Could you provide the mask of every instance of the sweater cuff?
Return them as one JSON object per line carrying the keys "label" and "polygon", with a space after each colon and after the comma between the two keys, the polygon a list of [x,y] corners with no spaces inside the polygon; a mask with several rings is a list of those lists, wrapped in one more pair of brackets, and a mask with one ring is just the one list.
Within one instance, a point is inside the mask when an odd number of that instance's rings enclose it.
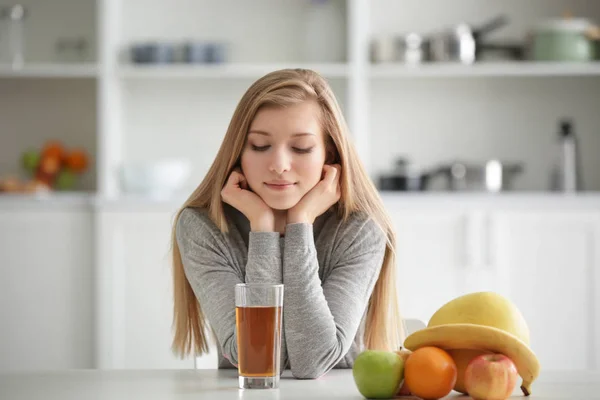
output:
{"label": "sweater cuff", "polygon": [[285,240],[286,244],[303,245],[314,245],[313,229],[313,225],[308,223],[293,223],[286,226],[285,236]]}
{"label": "sweater cuff", "polygon": [[282,279],[281,264],[281,244],[279,232],[249,232],[248,257],[246,268],[246,283],[281,283]]}
{"label": "sweater cuff", "polygon": [[249,234],[248,257],[255,256],[271,256],[280,254],[280,249],[279,240],[280,236],[278,232],[255,232],[251,231]]}

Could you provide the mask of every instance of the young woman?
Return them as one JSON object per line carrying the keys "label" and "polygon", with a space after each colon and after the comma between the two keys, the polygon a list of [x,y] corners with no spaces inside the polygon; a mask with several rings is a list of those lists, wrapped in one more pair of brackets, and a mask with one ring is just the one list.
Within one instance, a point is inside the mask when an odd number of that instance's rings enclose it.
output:
{"label": "young woman", "polygon": [[234,368],[237,364],[234,287],[238,283],[281,283],[285,284],[281,362],[282,370],[289,368],[295,378],[317,378],[333,368],[351,368],[355,357],[365,349],[397,350],[404,335],[398,310],[396,291],[395,236],[377,191],[363,168],[349,139],[349,134],[339,106],[330,87],[321,76],[311,70],[288,69],[268,73],[249,88],[237,106],[217,156],[205,178],[178,212],[173,230],[174,330],[173,350],[180,356],[208,352],[208,334],[212,332],[218,344],[219,368]]}

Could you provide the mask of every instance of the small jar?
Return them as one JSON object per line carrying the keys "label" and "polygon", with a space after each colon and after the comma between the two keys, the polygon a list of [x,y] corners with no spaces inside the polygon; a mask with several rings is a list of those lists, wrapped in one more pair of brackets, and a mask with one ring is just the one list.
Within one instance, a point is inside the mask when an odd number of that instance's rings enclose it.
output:
{"label": "small jar", "polygon": [[26,8],[23,5],[17,4],[4,7],[0,12],[0,63],[9,65],[15,68],[19,68],[23,66],[25,59],[25,48],[24,44],[25,34],[25,21],[27,14]]}

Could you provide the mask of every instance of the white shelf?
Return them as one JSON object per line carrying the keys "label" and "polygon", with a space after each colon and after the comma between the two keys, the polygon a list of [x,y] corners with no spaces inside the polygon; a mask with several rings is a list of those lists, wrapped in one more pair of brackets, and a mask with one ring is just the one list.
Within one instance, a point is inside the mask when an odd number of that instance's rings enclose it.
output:
{"label": "white shelf", "polygon": [[584,63],[538,62],[482,62],[474,65],[464,65],[456,63],[426,63],[419,65],[395,64],[375,64],[370,67],[370,77],[376,78],[434,77],[494,77],[513,76],[518,77],[537,76],[541,77],[550,76],[600,76],[600,62]]}
{"label": "white shelf", "polygon": [[241,63],[239,64],[218,64],[210,65],[188,64],[136,64],[121,66],[119,69],[119,75],[123,78],[133,79],[140,78],[195,78],[208,79],[231,78],[257,78],[269,72],[280,69],[287,68],[306,68],[314,70],[326,77],[333,78],[343,78],[349,75],[349,69],[347,64],[307,64],[299,63],[297,64],[285,63],[247,64]]}
{"label": "white shelf", "polygon": [[23,68],[15,69],[8,65],[0,65],[0,78],[13,78],[17,77],[38,78],[93,78],[97,76],[98,70],[96,64],[75,64],[42,63],[38,64],[26,64]]}

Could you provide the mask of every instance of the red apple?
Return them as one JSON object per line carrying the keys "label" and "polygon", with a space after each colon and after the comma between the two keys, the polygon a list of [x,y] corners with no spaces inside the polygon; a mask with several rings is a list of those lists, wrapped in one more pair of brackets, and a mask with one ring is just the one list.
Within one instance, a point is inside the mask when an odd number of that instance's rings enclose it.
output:
{"label": "red apple", "polygon": [[500,354],[485,354],[476,357],[466,366],[464,379],[465,387],[469,395],[476,400],[503,400],[509,398],[513,391],[516,385],[518,377],[518,372],[512,360],[504,355]]}
{"label": "red apple", "polygon": [[[409,389],[406,383],[406,380],[403,379],[402,383],[397,393],[396,392],[396,397],[408,396],[412,396],[412,394]],[[403,349],[405,350],[397,350],[396,353],[402,358],[403,362],[407,362],[406,361],[412,352],[409,350]]]}

